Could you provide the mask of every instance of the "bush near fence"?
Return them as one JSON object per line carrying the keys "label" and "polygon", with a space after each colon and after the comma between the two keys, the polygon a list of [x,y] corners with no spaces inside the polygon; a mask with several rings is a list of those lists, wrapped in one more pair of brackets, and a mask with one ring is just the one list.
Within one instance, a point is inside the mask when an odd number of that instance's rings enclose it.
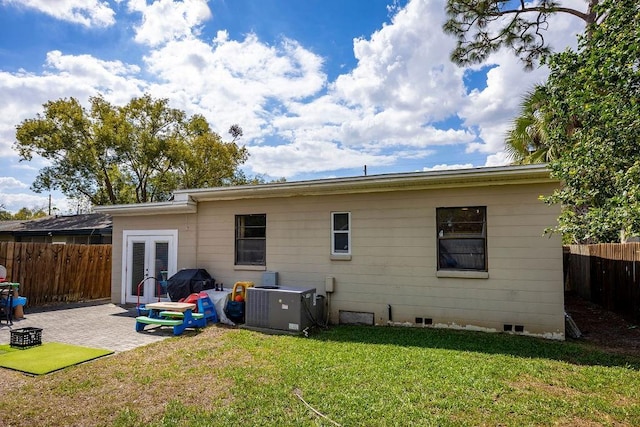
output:
{"label": "bush near fence", "polygon": [[111,297],[111,275],[112,249],[111,245],[90,245],[0,242],[0,263],[7,268],[7,277],[10,281],[20,283],[19,294],[28,298],[28,307],[64,302],[77,302]]}
{"label": "bush near fence", "polygon": [[629,243],[619,244],[612,243],[608,244],[580,245],[564,246],[565,287],[566,291],[574,292],[586,299],[607,309],[618,313],[634,321],[640,321],[640,243]]}

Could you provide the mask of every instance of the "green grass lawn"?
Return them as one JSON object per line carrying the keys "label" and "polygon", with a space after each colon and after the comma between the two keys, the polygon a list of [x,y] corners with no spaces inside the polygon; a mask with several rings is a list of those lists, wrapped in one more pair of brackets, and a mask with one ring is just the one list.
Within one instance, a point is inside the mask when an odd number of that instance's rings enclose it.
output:
{"label": "green grass lawn", "polygon": [[267,335],[245,330],[210,327],[197,334],[181,336],[37,378],[15,376],[0,397],[0,412],[6,425],[213,426],[429,426],[616,425],[640,426],[640,359],[607,354],[582,344],[554,342],[519,336],[439,330],[380,327],[336,327],[314,334],[310,338]]}

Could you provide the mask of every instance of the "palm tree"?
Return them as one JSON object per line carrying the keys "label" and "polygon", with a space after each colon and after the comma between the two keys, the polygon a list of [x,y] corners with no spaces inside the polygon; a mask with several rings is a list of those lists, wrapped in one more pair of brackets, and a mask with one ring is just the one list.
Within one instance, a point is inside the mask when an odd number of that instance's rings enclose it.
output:
{"label": "palm tree", "polygon": [[534,89],[526,93],[523,98],[520,108],[520,114],[514,121],[511,128],[508,132],[505,140],[507,153],[513,161],[513,164],[525,164],[544,163],[554,159],[556,151],[551,149],[547,133],[547,116],[545,112],[545,107],[547,104],[548,96],[545,85],[536,85]]}

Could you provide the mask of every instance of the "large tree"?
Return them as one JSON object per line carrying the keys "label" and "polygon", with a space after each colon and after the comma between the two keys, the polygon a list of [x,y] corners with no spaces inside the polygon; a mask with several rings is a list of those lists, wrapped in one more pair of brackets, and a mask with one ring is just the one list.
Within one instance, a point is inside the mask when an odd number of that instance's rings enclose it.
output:
{"label": "large tree", "polygon": [[546,110],[548,122],[547,134],[551,148],[558,152],[558,158],[550,164],[553,175],[564,183],[547,201],[565,206],[556,229],[575,242],[618,242],[622,236],[640,235],[640,7],[637,0],[603,0],[595,12],[606,17],[598,24],[593,26],[588,37],[581,36],[577,52],[569,50],[551,56],[548,62],[551,72],[546,84],[548,99]]}
{"label": "large tree", "polygon": [[237,145],[236,140],[243,132],[236,124],[229,129],[234,141],[224,143],[220,136],[212,130],[204,117],[197,115],[188,118],[182,110],[170,108],[166,99],[154,99],[148,95],[133,99],[125,106],[114,106],[99,96],[90,98],[90,109],[86,109],[74,98],[51,101],[44,104],[44,113],[23,121],[17,128],[15,146],[22,160],[31,160],[35,154],[48,160],[51,164],[41,169],[32,187],[37,192],[57,189],[70,198],[88,198],[93,205],[151,202],[167,200],[175,189],[227,185],[237,182],[237,177],[245,176],[237,168],[246,161],[248,154],[246,149]]}
{"label": "large tree", "polygon": [[568,1],[542,0],[530,2],[522,0],[447,0],[446,9],[448,18],[443,27],[444,31],[456,37],[457,41],[456,47],[451,53],[452,61],[460,65],[467,65],[484,62],[490,54],[504,47],[511,48],[524,63],[526,68],[531,68],[538,63],[540,59],[550,51],[549,44],[545,38],[549,17],[559,13],[572,15],[584,21],[587,28],[598,21],[602,15],[598,11],[597,6],[600,0],[584,0],[585,6],[583,10],[565,6]]}

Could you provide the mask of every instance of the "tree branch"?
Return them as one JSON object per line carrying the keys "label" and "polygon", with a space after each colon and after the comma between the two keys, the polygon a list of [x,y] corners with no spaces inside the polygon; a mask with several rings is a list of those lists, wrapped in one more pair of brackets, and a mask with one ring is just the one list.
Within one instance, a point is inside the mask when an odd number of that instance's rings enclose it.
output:
{"label": "tree branch", "polygon": [[[561,7],[552,7],[536,6],[528,7],[524,6],[524,2],[521,1],[522,8],[495,12],[490,12],[486,15],[494,17],[500,17],[515,14],[521,14],[531,12],[538,12],[546,14],[557,13],[566,13],[578,17],[588,24],[593,22],[592,19],[591,7],[589,7],[589,12],[582,12],[573,8]],[[598,0],[592,0],[592,3],[598,4]]]}

